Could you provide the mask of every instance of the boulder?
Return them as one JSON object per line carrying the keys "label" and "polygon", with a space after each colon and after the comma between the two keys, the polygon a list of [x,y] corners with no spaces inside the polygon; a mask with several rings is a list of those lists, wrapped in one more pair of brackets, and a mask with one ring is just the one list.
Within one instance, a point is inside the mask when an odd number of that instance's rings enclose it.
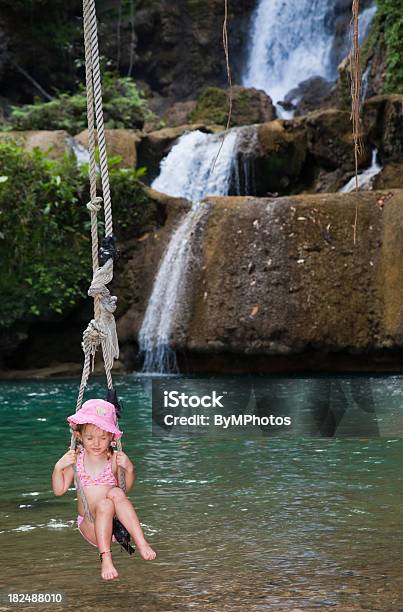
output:
{"label": "boulder", "polygon": [[[336,368],[369,368],[396,367],[396,350],[403,347],[403,312],[401,299],[403,247],[399,229],[403,223],[403,190],[385,192],[294,196],[277,198],[230,197],[205,199],[204,204],[208,209],[200,259],[192,263],[193,290],[189,293],[185,317],[179,316],[175,324],[174,344],[177,351],[185,353],[189,370],[232,371],[261,371]],[[188,208],[186,203],[170,199],[167,205],[171,216],[167,225],[131,247],[126,254],[125,277],[130,304],[118,327],[127,365],[133,367],[136,350],[136,341],[160,259],[175,227]],[[358,210],[357,244],[353,243],[353,228],[357,206]]]}
{"label": "boulder", "polygon": [[313,77],[301,82],[298,86],[287,93],[284,101],[292,107],[295,111],[294,116],[300,116],[317,109],[322,108],[328,108],[334,105],[334,83],[321,77]]}
{"label": "boulder", "polygon": [[366,134],[371,143],[377,147],[383,162],[384,160],[397,162],[401,161],[403,154],[403,94],[387,94],[372,97],[365,101],[363,109],[363,123]]}
{"label": "boulder", "polygon": [[188,101],[175,103],[166,110],[162,118],[168,127],[177,127],[189,123],[190,119],[189,115],[195,110],[197,104],[197,100],[190,100]]}
{"label": "boulder", "polygon": [[[224,5],[222,0],[177,0],[176,2],[147,0],[136,9],[133,26],[137,37],[136,46],[136,71],[159,92],[178,101],[186,100],[192,98],[207,84],[222,86],[227,83],[226,67],[222,41],[222,27],[224,16]],[[236,57],[240,60],[234,63],[234,81],[239,80],[249,36],[251,14],[256,5],[256,0],[238,0],[228,5],[228,19],[230,24],[229,47],[230,57]],[[122,68],[130,54],[122,54]],[[129,12],[125,22],[129,23]],[[112,34],[109,38],[113,40]]]}
{"label": "boulder", "polygon": [[[122,159],[117,166],[123,168],[136,168],[137,164],[137,146],[141,139],[141,132],[131,129],[106,129],[105,134],[108,157],[116,156],[120,156]],[[84,130],[73,138],[83,146],[88,149],[88,130]]]}
{"label": "boulder", "polygon": [[283,121],[277,120],[257,126],[258,142],[254,155],[254,172],[256,184],[256,194],[261,195],[275,192],[280,194],[287,193],[300,182],[302,170],[307,154],[307,142],[305,132],[301,129],[288,129]]}
{"label": "boulder", "polygon": [[71,152],[71,136],[64,130],[49,131],[45,130],[38,130],[36,131],[14,131],[0,132],[0,142],[8,140],[12,140],[19,144],[28,151],[32,151],[35,147],[39,149],[51,159],[61,159],[66,152]]}
{"label": "boulder", "polygon": [[[354,165],[352,129],[349,112],[332,108],[330,109],[320,110],[309,113],[305,116],[291,121],[293,122],[287,125],[306,130],[307,146],[309,152],[324,169],[331,171],[340,168],[350,170]],[[359,160],[359,167],[365,167],[370,163],[371,157],[371,148],[364,146],[363,152]],[[364,136],[364,145],[366,145],[366,140]]]}
{"label": "boulder", "polygon": [[[237,126],[261,123],[273,120],[276,116],[276,112],[271,99],[264,91],[253,88],[247,88],[235,85],[232,89],[233,100],[231,118],[231,126]],[[206,123],[212,123],[226,126],[228,118],[230,89],[221,89],[217,87],[207,87],[201,94],[194,109],[189,116],[192,121],[202,121]]]}
{"label": "boulder", "polygon": [[392,163],[385,166],[379,174],[375,177],[374,182],[374,189],[403,189],[403,163]]}

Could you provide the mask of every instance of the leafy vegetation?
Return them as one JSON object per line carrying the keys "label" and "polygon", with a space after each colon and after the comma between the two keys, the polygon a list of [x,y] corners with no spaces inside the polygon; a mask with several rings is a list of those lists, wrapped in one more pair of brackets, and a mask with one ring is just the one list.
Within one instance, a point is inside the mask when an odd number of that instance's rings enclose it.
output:
{"label": "leafy vegetation", "polygon": [[403,10],[402,3],[395,0],[377,0],[379,17],[387,49],[387,70],[384,88],[385,93],[403,93]]}
{"label": "leafy vegetation", "polygon": [[[15,107],[12,112],[10,124],[13,129],[22,130],[51,130],[62,129],[67,131],[71,134],[77,134],[87,127],[86,108],[86,98],[84,86],[82,84],[77,93],[71,95],[67,93],[62,93],[56,98],[48,103],[37,100],[34,104]],[[142,128],[146,118],[151,115],[147,107],[145,98],[132,79],[118,76],[111,72],[103,74],[103,99],[105,124],[107,128]]]}
{"label": "leafy vegetation", "polygon": [[[86,170],[78,170],[74,158],[67,156],[61,161],[48,160],[38,149],[29,154],[12,141],[0,143],[0,258],[2,262],[2,273],[0,277],[0,289],[3,299],[0,303],[0,327],[8,327],[17,321],[60,315],[75,305],[85,296],[91,273],[90,225],[88,212],[85,205],[89,198]],[[144,169],[138,171],[122,170],[111,167],[111,184],[116,232],[118,239],[135,237],[159,224],[158,206],[147,197],[139,181]]]}
{"label": "leafy vegetation", "polygon": [[90,244],[84,228],[87,217],[85,209],[80,204],[80,177],[73,160],[66,157],[62,162],[49,161],[37,150],[29,154],[11,142],[0,144],[0,165],[2,175],[0,179],[0,257],[4,265],[0,281],[2,295],[7,297],[0,304],[0,326],[9,326],[18,319],[50,312],[61,313],[64,307],[75,304],[83,294],[83,280],[90,275]]}

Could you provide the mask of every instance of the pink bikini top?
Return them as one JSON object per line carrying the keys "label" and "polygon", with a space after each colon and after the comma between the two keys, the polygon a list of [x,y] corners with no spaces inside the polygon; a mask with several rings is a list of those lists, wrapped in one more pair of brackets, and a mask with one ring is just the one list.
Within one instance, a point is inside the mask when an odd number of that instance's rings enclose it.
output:
{"label": "pink bikini top", "polygon": [[90,475],[85,471],[84,462],[84,457],[85,453],[84,449],[81,449],[78,455],[76,465],[77,473],[82,487],[86,486],[101,485],[108,485],[117,486],[117,481],[115,476],[112,470],[112,460],[107,460],[106,464],[102,472],[98,476],[94,477]]}

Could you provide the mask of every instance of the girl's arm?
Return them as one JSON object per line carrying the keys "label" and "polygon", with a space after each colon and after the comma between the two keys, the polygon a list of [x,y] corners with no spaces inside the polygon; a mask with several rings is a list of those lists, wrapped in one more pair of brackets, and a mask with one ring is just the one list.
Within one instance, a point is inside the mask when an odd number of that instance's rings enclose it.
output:
{"label": "girl's arm", "polygon": [[116,459],[116,467],[117,473],[120,466],[124,469],[126,487],[126,491],[130,491],[133,488],[136,476],[135,469],[133,464],[124,452],[120,451],[113,454]]}
{"label": "girl's arm", "polygon": [[52,475],[52,485],[53,491],[56,496],[60,496],[64,494],[72,484],[74,477],[74,471],[73,466],[76,460],[76,452],[73,450],[69,450],[55,465]]}

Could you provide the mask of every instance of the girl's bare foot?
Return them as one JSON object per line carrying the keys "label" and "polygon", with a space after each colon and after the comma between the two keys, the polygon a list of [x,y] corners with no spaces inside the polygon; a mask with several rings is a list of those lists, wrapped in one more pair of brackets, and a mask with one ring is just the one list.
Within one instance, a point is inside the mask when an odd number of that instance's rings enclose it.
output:
{"label": "girl's bare foot", "polygon": [[136,543],[137,548],[139,553],[144,560],[152,560],[156,558],[156,553],[151,547],[145,539],[141,544]]}
{"label": "girl's bare foot", "polygon": [[102,579],[107,580],[112,580],[118,577],[118,573],[116,569],[113,564],[112,559],[111,551],[106,551],[102,553],[102,562],[101,575]]}

